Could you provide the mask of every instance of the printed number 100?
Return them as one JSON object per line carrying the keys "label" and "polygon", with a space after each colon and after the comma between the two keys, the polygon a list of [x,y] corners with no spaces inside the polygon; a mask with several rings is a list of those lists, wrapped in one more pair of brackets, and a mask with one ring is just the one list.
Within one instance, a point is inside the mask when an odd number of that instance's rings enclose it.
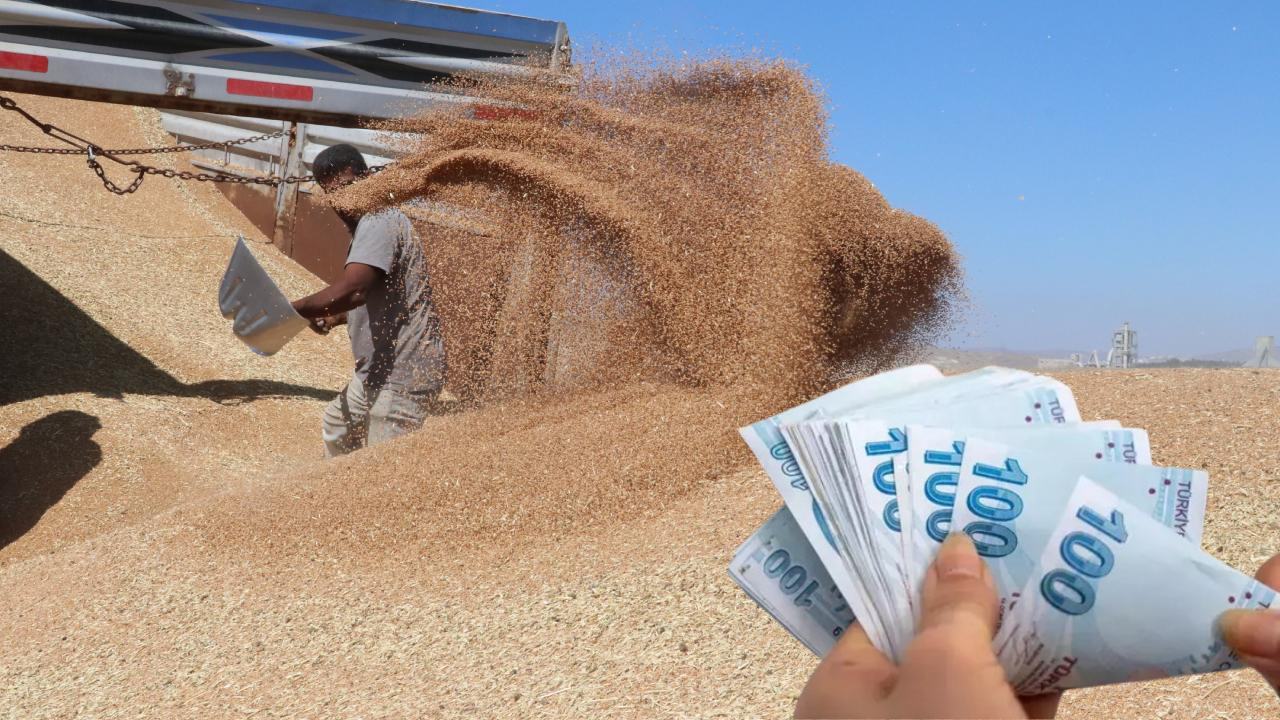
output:
{"label": "printed number 100", "polygon": [[[1059,548],[1061,557],[1068,567],[1053,570],[1044,576],[1040,585],[1041,594],[1053,607],[1066,614],[1076,616],[1089,612],[1096,599],[1095,585],[1089,580],[1097,580],[1109,574],[1114,566],[1114,555],[1111,549],[1099,538],[1087,532],[1075,531],[1065,536]],[[1081,507],[1076,514],[1080,520],[1117,544],[1125,543],[1127,536],[1123,514],[1118,510],[1113,510],[1107,519],[1088,507]]]}
{"label": "printed number 100", "polygon": [[[778,581],[780,590],[787,596],[795,594],[794,605],[801,607],[811,607],[814,603],[813,597],[822,586],[816,581],[808,579],[808,572],[802,565],[792,564],[789,552],[783,549],[776,549],[764,561],[762,568],[767,577]],[[842,603],[831,610],[837,614],[847,611],[847,605]],[[844,628],[836,628],[834,635],[840,635]]]}
{"label": "printed number 100", "polygon": [[[813,604],[812,596],[816,593],[820,586],[817,581],[810,581],[805,585],[808,578],[808,572],[802,565],[792,564],[789,552],[783,549],[777,549],[772,552],[763,563],[762,568],[767,577],[777,580],[784,595],[790,596],[799,592],[794,599],[795,606],[807,607]],[[803,586],[804,590],[800,591]]]}

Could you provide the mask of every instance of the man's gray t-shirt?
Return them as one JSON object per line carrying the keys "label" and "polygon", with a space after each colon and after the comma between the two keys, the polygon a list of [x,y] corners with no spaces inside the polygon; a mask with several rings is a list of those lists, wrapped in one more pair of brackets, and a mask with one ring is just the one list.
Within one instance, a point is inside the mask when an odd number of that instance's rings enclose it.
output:
{"label": "man's gray t-shirt", "polygon": [[408,218],[401,211],[392,209],[364,216],[357,225],[346,262],[365,264],[382,270],[384,275],[367,293],[365,305],[348,312],[348,330],[356,363],[355,374],[369,390],[389,386],[404,390],[438,391],[443,383],[445,360],[438,319],[432,304],[428,270],[422,247]]}

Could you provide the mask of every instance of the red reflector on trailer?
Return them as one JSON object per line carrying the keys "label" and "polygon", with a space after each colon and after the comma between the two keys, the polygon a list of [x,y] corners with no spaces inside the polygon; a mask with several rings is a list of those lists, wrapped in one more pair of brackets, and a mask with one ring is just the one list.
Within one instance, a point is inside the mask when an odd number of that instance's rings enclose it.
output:
{"label": "red reflector on trailer", "polygon": [[513,117],[524,119],[535,119],[538,115],[536,112],[519,108],[503,107],[488,105],[476,105],[473,109],[473,118],[480,120],[501,120]]}
{"label": "red reflector on trailer", "polygon": [[43,73],[48,72],[48,58],[44,56],[4,51],[0,51],[0,68],[13,69],[30,72]]}
{"label": "red reflector on trailer", "polygon": [[313,100],[313,88],[308,86],[228,78],[226,90],[228,94],[242,95],[309,102]]}

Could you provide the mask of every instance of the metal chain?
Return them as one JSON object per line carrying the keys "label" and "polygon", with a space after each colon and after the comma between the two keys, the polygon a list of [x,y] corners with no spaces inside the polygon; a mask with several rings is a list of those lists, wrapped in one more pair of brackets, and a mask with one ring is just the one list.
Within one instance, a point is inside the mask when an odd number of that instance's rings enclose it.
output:
{"label": "metal chain", "polygon": [[[71,145],[71,148],[46,148],[22,146],[0,145],[0,150],[41,154],[69,155],[82,154],[86,156],[88,166],[99,178],[107,190],[117,195],[131,194],[138,189],[147,175],[158,175],[168,178],[197,181],[274,186],[315,181],[313,175],[279,177],[274,175],[262,177],[247,177],[221,172],[210,173],[183,171],[146,165],[135,160],[120,160],[117,155],[182,152],[203,149],[214,149],[282,137],[286,131],[221,143],[163,148],[148,148],[117,150],[108,150],[49,123],[44,123],[21,108],[10,98],[0,95],[0,109],[16,112],[49,136]],[[103,157],[128,168],[137,175],[132,182],[122,187],[107,177],[97,157]],[[370,167],[367,174],[374,174],[385,169],[387,165]]]}
{"label": "metal chain", "polygon": [[87,162],[89,166],[102,182],[107,190],[117,195],[123,195],[135,192],[140,186],[145,177],[144,174],[139,173],[131,183],[122,189],[106,176],[104,169],[96,160],[94,151],[91,147],[87,149]]}
{"label": "metal chain", "polygon": [[[283,137],[288,131],[281,131],[222,142],[212,142],[200,144],[184,145],[156,148],[111,149],[102,150],[103,154],[118,155],[166,154],[211,149],[223,149]],[[0,151],[39,154],[68,155],[84,155],[87,149],[75,148],[54,148],[0,144]]]}
{"label": "metal chain", "polygon": [[65,148],[53,148],[26,146],[17,146],[4,144],[0,144],[0,151],[40,154],[63,155],[81,155],[85,152],[79,149]]}
{"label": "metal chain", "polygon": [[209,149],[222,149],[234,146],[245,145],[267,140],[281,138],[287,134],[287,129],[276,132],[247,137],[224,142],[212,142],[200,144],[171,146],[159,148],[140,148],[109,151],[114,154],[121,155],[162,154],[186,152]]}

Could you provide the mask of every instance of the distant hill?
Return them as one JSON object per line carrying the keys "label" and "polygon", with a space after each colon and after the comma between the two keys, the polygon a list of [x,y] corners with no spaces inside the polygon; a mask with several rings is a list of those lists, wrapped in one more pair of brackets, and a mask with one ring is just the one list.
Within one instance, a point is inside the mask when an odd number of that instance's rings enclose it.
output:
{"label": "distant hill", "polygon": [[[933,365],[946,372],[961,372],[991,365],[1034,371],[1038,369],[1038,359],[1066,359],[1073,351],[1064,350],[1018,351],[1002,348],[932,348],[924,354],[921,361]],[[1254,349],[1250,347],[1230,350],[1216,353],[1201,353],[1189,358],[1163,357],[1139,358],[1139,365],[1147,367],[1238,367],[1253,357]],[[1100,351],[1100,355],[1105,361],[1105,351]]]}
{"label": "distant hill", "polygon": [[935,366],[945,372],[962,372],[992,365],[1016,369],[1037,370],[1040,355],[999,349],[966,349],[934,348],[924,354],[921,361]]}
{"label": "distant hill", "polygon": [[1204,354],[1196,355],[1194,359],[1221,362],[1230,362],[1241,364],[1253,358],[1254,354],[1254,349],[1251,347],[1210,354]]}
{"label": "distant hill", "polygon": [[1163,359],[1141,360],[1136,367],[1143,368],[1239,368],[1241,363],[1233,361],[1194,359],[1182,360],[1184,359]]}

